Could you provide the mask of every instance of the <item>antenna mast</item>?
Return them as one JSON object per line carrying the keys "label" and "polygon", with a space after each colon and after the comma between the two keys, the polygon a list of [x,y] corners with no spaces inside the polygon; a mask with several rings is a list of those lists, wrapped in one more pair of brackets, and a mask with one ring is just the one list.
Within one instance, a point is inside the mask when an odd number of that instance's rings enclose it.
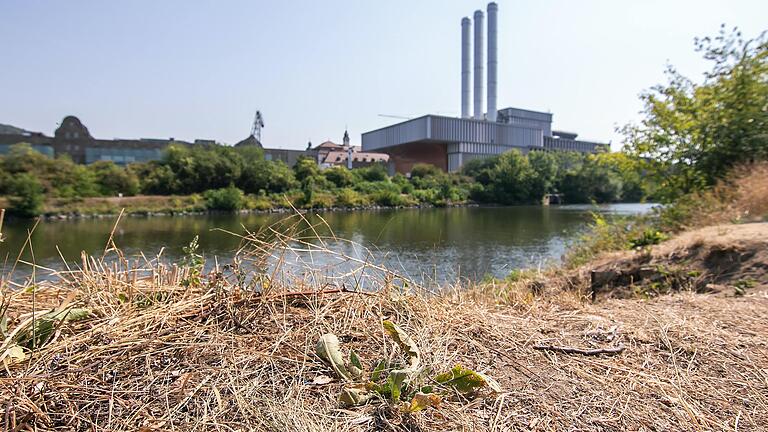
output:
{"label": "antenna mast", "polygon": [[251,132],[252,137],[253,135],[261,144],[261,131],[264,126],[263,116],[258,109],[255,114],[254,120]]}

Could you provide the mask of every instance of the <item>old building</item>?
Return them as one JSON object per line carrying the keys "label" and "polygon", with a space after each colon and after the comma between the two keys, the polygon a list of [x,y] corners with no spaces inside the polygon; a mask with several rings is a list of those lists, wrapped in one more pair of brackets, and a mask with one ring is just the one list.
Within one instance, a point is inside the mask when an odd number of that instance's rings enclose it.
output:
{"label": "old building", "polygon": [[[143,162],[160,159],[163,151],[168,145],[176,143],[186,145],[194,144],[173,139],[120,139],[106,140],[94,138],[82,122],[76,116],[66,116],[51,138],[41,133],[24,131],[24,133],[0,134],[0,153],[7,152],[11,145],[23,142],[31,144],[36,150],[48,155],[58,157],[67,154],[75,163],[88,164],[98,161],[111,161],[122,165],[137,162]],[[196,144],[203,144],[211,141],[205,140],[196,140]]]}
{"label": "old building", "polygon": [[378,163],[387,164],[390,156],[385,153],[367,152],[363,152],[361,146],[351,146],[348,131],[345,130],[341,145],[327,140],[313,149],[317,152],[317,163],[322,168],[326,168],[334,166],[342,166],[350,169],[370,166]]}

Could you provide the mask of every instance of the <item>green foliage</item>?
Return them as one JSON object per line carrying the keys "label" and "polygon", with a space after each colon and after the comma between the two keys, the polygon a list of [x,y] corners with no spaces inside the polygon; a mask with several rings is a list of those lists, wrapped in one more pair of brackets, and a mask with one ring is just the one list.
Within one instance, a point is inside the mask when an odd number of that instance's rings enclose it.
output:
{"label": "green foliage", "polygon": [[386,169],[384,165],[380,164],[375,164],[369,167],[353,169],[353,173],[358,176],[361,180],[371,182],[383,182],[388,180],[388,174]]}
{"label": "green foliage", "polygon": [[658,244],[666,240],[669,237],[662,232],[652,228],[646,228],[641,232],[639,236],[634,236],[629,239],[629,244],[632,249],[643,248],[649,246]]}
{"label": "green foliage", "polygon": [[199,245],[199,237],[195,236],[188,246],[182,248],[184,255],[182,262],[182,266],[188,270],[187,277],[181,281],[181,285],[186,287],[193,286],[197,286],[201,284],[201,277],[204,264],[204,260],[202,255],[198,253]]}
{"label": "green foliage", "polygon": [[336,206],[349,208],[362,206],[368,204],[363,196],[363,195],[353,189],[349,188],[344,188],[339,190],[336,194]]}
{"label": "green foliage", "polygon": [[475,393],[483,387],[488,387],[497,393],[502,391],[498,383],[483,374],[458,366],[454,367],[451,371],[428,378],[424,369],[420,367],[420,350],[412,337],[391,321],[383,321],[382,325],[386,334],[390,336],[407,358],[407,365],[399,366],[384,359],[380,360],[370,375],[365,373],[362,362],[354,351],[350,351],[349,360],[345,360],[338,338],[335,334],[323,334],[316,343],[315,351],[319,358],[332,367],[334,372],[345,384],[339,396],[339,402],[344,406],[360,405],[373,399],[375,395],[385,398],[398,405],[406,412],[415,412],[430,407],[438,406],[442,399],[435,391],[433,385],[422,385],[426,381],[440,384],[441,389],[468,394]]}
{"label": "green foliage", "polygon": [[355,177],[350,170],[343,167],[338,166],[334,166],[323,171],[323,176],[335,186],[340,188],[347,187],[353,185],[355,181]]}
{"label": "green foliage", "polygon": [[204,197],[207,208],[212,210],[231,211],[236,211],[243,208],[245,202],[243,192],[239,189],[233,186],[228,186],[230,187],[206,191]]}
{"label": "green foliage", "polygon": [[21,173],[12,177],[7,186],[9,206],[9,212],[22,217],[33,217],[41,214],[44,200],[43,188],[37,178],[30,174],[26,173]]}
{"label": "green foliage", "polygon": [[658,85],[642,95],[645,117],[640,123],[626,126],[623,130],[626,140],[625,148],[628,153],[646,160],[644,168],[649,176],[653,177],[658,185],[657,196],[666,201],[671,201],[686,194],[712,185],[726,174],[730,168],[740,163],[768,159],[768,41],[768,35],[763,33],[755,39],[745,40],[737,29],[729,32],[723,27],[715,38],[704,38],[696,41],[696,49],[713,65],[702,83],[694,83],[670,66],[667,71],[668,81],[665,85]]}
{"label": "green foliage", "polygon": [[72,322],[87,319],[90,315],[90,310],[79,308],[73,308],[64,310],[48,312],[37,317],[24,325],[14,336],[13,341],[20,346],[29,350],[33,350],[41,348],[48,342],[55,331],[62,322]]}
{"label": "green foliage", "polygon": [[137,176],[132,170],[119,167],[111,161],[99,161],[87,166],[94,175],[99,191],[100,195],[109,196],[115,196],[121,193],[126,196],[136,195],[139,190],[139,182]]}
{"label": "green foliage", "polygon": [[299,159],[294,167],[295,176],[298,181],[304,183],[307,179],[311,177],[315,177],[319,175],[319,168],[315,160],[311,158],[307,157],[301,157]]}
{"label": "green foliage", "polygon": [[473,393],[483,387],[488,386],[497,392],[501,392],[500,386],[493,380],[483,374],[465,368],[459,365],[457,365],[448,372],[435,376],[434,379],[437,383],[454,388],[461,393]]}

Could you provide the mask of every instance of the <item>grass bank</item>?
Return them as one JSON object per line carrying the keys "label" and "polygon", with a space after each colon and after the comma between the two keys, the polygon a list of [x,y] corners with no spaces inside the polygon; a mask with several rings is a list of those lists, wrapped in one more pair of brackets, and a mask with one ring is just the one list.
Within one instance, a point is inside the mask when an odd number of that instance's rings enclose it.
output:
{"label": "grass bank", "polygon": [[[449,288],[433,294],[388,269],[323,248],[323,239],[302,243],[296,235],[267,229],[246,237],[236,260],[205,275],[193,246],[179,266],[125,259],[111,242],[103,258],[84,258],[78,270],[61,273],[59,283],[2,287],[3,336],[0,393],[4,424],[16,429],[165,430],[390,430],[394,431],[445,430],[757,430],[768,423],[768,393],[766,345],[768,300],[764,250],[768,249],[768,223],[750,223],[767,215],[752,213],[765,204],[766,194],[742,203],[740,188],[756,179],[750,175],[709,193],[730,199],[715,210],[695,204],[677,229],[662,230],[663,215],[636,223],[613,248],[606,245],[599,230],[582,244],[593,249],[591,258],[549,271],[517,274],[509,280]],[[377,292],[360,292],[348,279],[334,279],[333,270],[290,272],[298,264],[289,257],[296,247],[335,255],[340,262],[356,264],[355,278],[376,284]],[[653,269],[674,264],[699,275],[658,280],[659,270],[643,279],[625,272],[625,261]],[[629,241],[649,227],[661,232],[642,246]],[[245,273],[240,269],[244,260],[262,264],[265,272]],[[594,282],[601,269],[617,276]],[[361,404],[349,404],[350,394],[367,399]],[[697,221],[718,227],[696,228]],[[723,290],[698,290],[715,284]],[[752,186],[768,186],[767,177]],[[750,218],[742,217],[749,202]]]}

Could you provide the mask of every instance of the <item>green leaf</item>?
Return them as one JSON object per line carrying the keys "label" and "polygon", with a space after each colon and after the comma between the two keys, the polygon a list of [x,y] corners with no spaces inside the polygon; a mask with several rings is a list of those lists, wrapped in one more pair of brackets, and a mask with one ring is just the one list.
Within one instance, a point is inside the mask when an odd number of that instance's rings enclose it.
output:
{"label": "green leaf", "polygon": [[433,394],[428,394],[417,392],[412,399],[409,405],[405,409],[406,412],[416,412],[424,409],[430,407],[438,407],[442,400],[439,395]]}
{"label": "green leaf", "polygon": [[411,372],[417,369],[420,362],[420,351],[414,340],[406,333],[391,321],[385,320],[382,324],[387,333],[392,337],[401,349],[405,352],[409,359],[409,368]]}
{"label": "green leaf", "polygon": [[377,365],[373,371],[371,376],[371,380],[375,382],[379,381],[380,378],[382,373],[389,367],[387,361],[385,360],[381,360]]}
{"label": "green leaf", "polygon": [[348,380],[352,380],[352,375],[344,364],[343,356],[340,349],[340,344],[337,336],[333,334],[326,334],[321,336],[316,345],[316,353],[320,358],[330,364],[334,371],[342,378]]}
{"label": "green leaf", "polygon": [[462,393],[472,393],[483,387],[487,386],[497,393],[502,391],[500,386],[496,381],[485,375],[457,365],[448,372],[435,376],[434,380],[439,383],[453,388]]}
{"label": "green leaf", "polygon": [[7,317],[5,313],[5,311],[4,310],[0,316],[0,339],[5,339],[8,335],[8,328]]}
{"label": "green leaf", "polygon": [[90,309],[74,308],[60,311],[53,311],[42,315],[29,323],[15,335],[14,341],[19,345],[32,350],[42,347],[47,343],[57,327],[59,322],[72,322],[81,320],[86,318],[91,314]]}
{"label": "green leaf", "polygon": [[360,378],[363,374],[363,366],[359,358],[353,349],[350,352],[348,369],[354,378]]}
{"label": "green leaf", "polygon": [[388,379],[388,383],[391,388],[391,396],[393,401],[396,402],[400,399],[403,383],[409,374],[409,370],[394,370],[389,373]]}
{"label": "green leaf", "polygon": [[343,388],[339,396],[339,401],[342,406],[354,406],[363,404],[372,398],[374,396],[363,386],[356,386],[354,387],[347,387]]}

